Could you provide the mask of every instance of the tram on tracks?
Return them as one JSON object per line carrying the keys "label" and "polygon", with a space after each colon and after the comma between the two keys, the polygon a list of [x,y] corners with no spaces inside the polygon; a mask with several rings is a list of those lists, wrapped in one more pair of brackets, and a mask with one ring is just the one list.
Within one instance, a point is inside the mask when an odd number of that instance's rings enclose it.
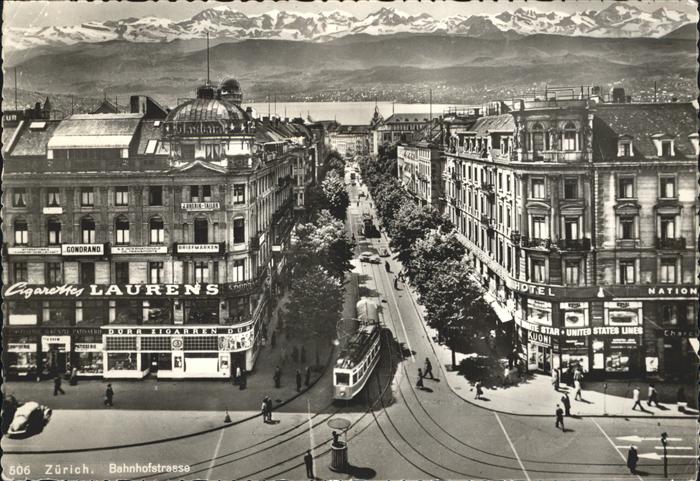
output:
{"label": "tram on tracks", "polygon": [[377,305],[374,301],[364,298],[357,303],[358,319],[360,324],[358,329],[352,336],[346,346],[339,354],[333,370],[334,400],[349,400],[358,394],[364,387],[379,361],[381,344],[380,339],[380,329]]}

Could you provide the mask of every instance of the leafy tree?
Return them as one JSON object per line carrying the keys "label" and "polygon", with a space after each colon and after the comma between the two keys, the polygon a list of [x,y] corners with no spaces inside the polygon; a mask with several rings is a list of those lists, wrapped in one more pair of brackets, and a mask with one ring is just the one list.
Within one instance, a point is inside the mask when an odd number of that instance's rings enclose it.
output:
{"label": "leafy tree", "polygon": [[430,231],[438,229],[444,222],[442,215],[434,208],[427,206],[419,209],[414,203],[409,201],[402,204],[396,213],[391,225],[391,245],[394,250],[398,252],[397,259],[409,268],[413,258],[413,250],[418,240],[423,239]]}
{"label": "leafy tree", "polygon": [[317,364],[318,364],[320,340],[332,338],[335,334],[336,323],[340,318],[342,310],[344,297],[344,290],[340,281],[329,274],[325,269],[317,265],[310,268],[295,280],[291,287],[289,301],[286,307],[287,321],[291,332],[298,334],[306,341],[313,338],[315,346]]}
{"label": "leafy tree", "polygon": [[312,220],[316,219],[322,210],[331,208],[329,202],[320,186],[316,185],[312,185],[307,189],[305,201],[307,217]]}
{"label": "leafy tree", "polygon": [[325,173],[335,170],[337,174],[341,176],[344,174],[346,162],[342,155],[338,152],[334,150],[329,153],[325,160],[324,165],[324,169]]}
{"label": "leafy tree", "polygon": [[428,234],[424,239],[418,240],[413,250],[412,259],[406,270],[409,278],[413,284],[417,287],[419,294],[423,292],[424,287],[429,283],[434,271],[439,270],[443,264],[454,262],[459,262],[463,259],[466,252],[466,248],[459,240],[454,232],[445,235],[437,230]]}
{"label": "leafy tree", "polygon": [[303,223],[295,226],[292,236],[291,260],[294,277],[302,276],[315,266],[321,266],[333,277],[342,281],[346,275],[352,268],[350,261],[353,257],[354,243],[348,238],[342,222],[334,218],[328,210],[323,210],[314,223]]}
{"label": "leafy tree", "polygon": [[326,177],[322,184],[322,190],[329,204],[329,211],[338,219],[345,220],[350,201],[349,196],[344,181],[335,171],[331,171]]}

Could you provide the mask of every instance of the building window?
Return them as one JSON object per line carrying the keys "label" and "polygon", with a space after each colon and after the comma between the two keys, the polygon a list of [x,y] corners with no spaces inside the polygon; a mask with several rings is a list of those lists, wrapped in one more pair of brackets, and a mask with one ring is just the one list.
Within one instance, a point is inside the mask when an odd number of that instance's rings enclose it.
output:
{"label": "building window", "polygon": [[95,284],[95,264],[92,262],[83,262],[79,264],[80,270],[80,280],[81,284]]}
{"label": "building window", "polygon": [[161,217],[155,217],[149,220],[150,240],[150,244],[160,244],[164,243],[164,223]]}
{"label": "building window", "polygon": [[660,197],[665,199],[669,199],[676,198],[676,181],[675,176],[664,176],[660,178]]}
{"label": "building window", "polygon": [[28,226],[27,222],[23,219],[15,219],[14,223],[15,245],[21,246],[22,245],[28,245]]}
{"label": "building window", "polygon": [[118,245],[124,245],[129,244],[130,240],[129,231],[129,221],[125,216],[121,216],[116,219],[115,228],[116,226],[116,236],[115,243]]}
{"label": "building window", "polygon": [[564,279],[566,285],[580,285],[580,270],[579,261],[564,261]]}
{"label": "building window", "polygon": [[208,262],[194,262],[194,270],[195,282],[200,283],[205,283],[209,282],[209,273]]}
{"label": "building window", "polygon": [[62,241],[62,237],[61,233],[62,229],[61,222],[55,219],[49,219],[47,223],[48,243],[50,245],[60,245]]}
{"label": "building window", "polygon": [[154,284],[159,284],[164,282],[164,262],[149,262],[148,266],[149,278],[149,283]]}
{"label": "building window", "polygon": [[532,152],[536,154],[544,150],[544,130],[541,124],[537,123],[532,126]]}
{"label": "building window", "polygon": [[545,182],[543,178],[531,178],[531,198],[536,199],[545,199]]}
{"label": "building window", "polygon": [[539,239],[548,239],[548,231],[547,227],[546,218],[538,216],[532,218],[532,228],[531,237]]}
{"label": "building window", "polygon": [[511,227],[511,210],[509,206],[506,206],[506,226],[509,230]]}
{"label": "building window", "polygon": [[129,262],[115,262],[115,280],[116,284],[129,284]]}
{"label": "building window", "polygon": [[163,190],[162,186],[149,186],[149,206],[163,206]]}
{"label": "building window", "polygon": [[202,202],[210,202],[212,199],[211,190],[211,186],[209,185],[205,185],[201,187]]}
{"label": "building window", "polygon": [[619,217],[619,238],[625,240],[636,239],[635,217]]}
{"label": "building window", "polygon": [[678,308],[677,304],[673,303],[666,303],[661,305],[661,322],[665,325],[674,325],[674,326],[678,324]]}
{"label": "building window", "polygon": [[676,237],[675,220],[675,216],[662,216],[660,219],[660,237],[663,239],[675,239]]}
{"label": "building window", "polygon": [[509,175],[506,175],[505,180],[506,178],[506,193],[510,193],[511,191],[511,179]]}
{"label": "building window", "polygon": [[671,157],[672,155],[672,141],[668,140],[666,140],[661,142],[661,156],[665,158]]}
{"label": "building window", "polygon": [[243,259],[233,260],[233,268],[232,273],[233,277],[232,282],[240,282],[246,280],[245,273],[245,260]]}
{"label": "building window", "polygon": [[618,198],[623,199],[630,199],[635,197],[634,182],[634,177],[619,177],[618,182]]}
{"label": "building window", "polygon": [[13,266],[13,282],[28,282],[28,267],[26,262],[16,262],[12,264]]}
{"label": "building window", "polygon": [[56,207],[60,206],[60,192],[58,188],[47,188],[47,207]]}
{"label": "building window", "polygon": [[676,283],[676,266],[677,268],[676,260],[672,258],[662,258],[660,262],[659,282],[666,284],[672,284]]}
{"label": "building window", "polygon": [[631,141],[619,141],[618,144],[618,157],[624,158],[628,158],[632,157],[633,150]]}
{"label": "building window", "polygon": [[46,262],[46,279],[48,285],[59,285],[63,283],[61,272],[61,262]]}
{"label": "building window", "polygon": [[576,126],[571,121],[565,125],[563,137],[562,147],[564,151],[573,151],[577,150],[576,141],[577,135]]}
{"label": "building window", "polygon": [[24,188],[15,188],[13,191],[13,207],[26,207],[26,192]]}
{"label": "building window", "polygon": [[242,218],[237,218],[233,220],[233,244],[240,244],[245,242],[245,220]]}
{"label": "building window", "polygon": [[81,207],[90,207],[94,206],[94,189],[90,187],[82,187],[81,190]]}
{"label": "building window", "polygon": [[129,191],[127,186],[119,186],[115,188],[115,206],[129,206]]}
{"label": "building window", "polygon": [[627,285],[636,283],[635,262],[634,260],[620,260],[619,263],[619,268],[620,284]]}
{"label": "building window", "polygon": [[546,283],[545,261],[540,259],[531,259],[531,281],[537,283]]}
{"label": "building window", "polygon": [[194,244],[208,244],[208,223],[207,219],[199,218],[194,220]]}
{"label": "building window", "polygon": [[81,236],[81,240],[83,244],[91,244],[95,243],[96,239],[95,235],[96,229],[94,220],[91,218],[83,218],[80,222]]}
{"label": "building window", "polygon": [[190,189],[190,201],[193,202],[200,202],[199,186],[191,186]]}
{"label": "building window", "polygon": [[579,239],[579,218],[572,218],[568,217],[564,219],[564,229],[565,239],[570,240],[574,240]]}
{"label": "building window", "polygon": [[564,199],[570,200],[579,198],[578,189],[578,178],[564,178]]}

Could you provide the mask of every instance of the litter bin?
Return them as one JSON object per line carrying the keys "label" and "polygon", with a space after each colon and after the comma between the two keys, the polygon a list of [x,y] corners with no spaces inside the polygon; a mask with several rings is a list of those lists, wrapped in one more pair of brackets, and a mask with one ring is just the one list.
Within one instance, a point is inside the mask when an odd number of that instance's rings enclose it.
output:
{"label": "litter bin", "polygon": [[337,442],[339,443],[331,443],[331,454],[332,454],[330,469],[335,472],[346,472],[348,464],[348,452],[347,443],[342,441]]}

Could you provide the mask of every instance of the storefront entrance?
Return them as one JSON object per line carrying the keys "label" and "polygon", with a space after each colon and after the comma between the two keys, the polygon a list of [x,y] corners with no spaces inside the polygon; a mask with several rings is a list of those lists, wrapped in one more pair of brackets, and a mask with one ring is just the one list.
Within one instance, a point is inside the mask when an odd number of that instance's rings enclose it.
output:
{"label": "storefront entrance", "polygon": [[549,373],[551,369],[552,353],[552,348],[533,343],[528,344],[528,369]]}

